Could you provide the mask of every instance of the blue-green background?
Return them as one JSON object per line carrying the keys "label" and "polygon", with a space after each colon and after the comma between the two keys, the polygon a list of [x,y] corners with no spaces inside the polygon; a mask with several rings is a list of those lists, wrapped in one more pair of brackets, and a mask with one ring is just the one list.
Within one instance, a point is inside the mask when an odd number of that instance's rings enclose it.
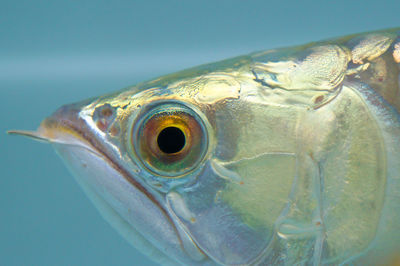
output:
{"label": "blue-green background", "polygon": [[90,203],[49,146],[26,139],[5,135],[6,129],[35,129],[42,119],[62,104],[105,93],[160,75],[197,65],[259,50],[291,45],[347,34],[400,26],[400,0],[384,1],[266,1],[239,0],[183,1],[63,1],[46,0],[26,1],[0,0],[0,176],[0,265],[155,265],[130,246],[103,220]]}

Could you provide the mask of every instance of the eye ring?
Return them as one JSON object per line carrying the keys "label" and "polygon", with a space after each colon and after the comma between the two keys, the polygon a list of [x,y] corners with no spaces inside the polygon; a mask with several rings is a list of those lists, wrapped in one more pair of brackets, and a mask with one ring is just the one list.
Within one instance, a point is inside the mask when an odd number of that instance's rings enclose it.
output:
{"label": "eye ring", "polygon": [[207,126],[207,121],[192,108],[179,102],[158,102],[145,107],[134,123],[131,135],[131,147],[137,160],[148,171],[155,175],[167,178],[181,178],[196,169],[204,159],[207,153],[209,142]]}

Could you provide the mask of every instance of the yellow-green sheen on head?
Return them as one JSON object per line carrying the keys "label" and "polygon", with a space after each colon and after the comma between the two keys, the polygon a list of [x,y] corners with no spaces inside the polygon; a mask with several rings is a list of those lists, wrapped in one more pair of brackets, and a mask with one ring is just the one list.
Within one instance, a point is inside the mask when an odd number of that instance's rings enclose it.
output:
{"label": "yellow-green sheen on head", "polygon": [[80,184],[106,219],[136,247],[159,263],[167,265],[312,265],[333,264],[376,265],[396,261],[400,246],[400,36],[399,29],[355,35],[294,47],[264,51],[202,66],[141,83],[113,94],[62,107],[44,121],[37,132],[12,131],[52,143]]}

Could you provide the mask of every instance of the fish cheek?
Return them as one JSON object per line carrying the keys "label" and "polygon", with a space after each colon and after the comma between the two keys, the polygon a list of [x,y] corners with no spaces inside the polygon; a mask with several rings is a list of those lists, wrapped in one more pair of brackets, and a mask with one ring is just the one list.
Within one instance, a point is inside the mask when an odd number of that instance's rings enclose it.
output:
{"label": "fish cheek", "polygon": [[243,223],[240,217],[229,205],[222,201],[218,200],[218,196],[225,188],[229,181],[223,178],[214,170],[209,162],[198,178],[198,182],[195,188],[179,188],[174,191],[169,192],[167,196],[167,202],[171,211],[185,227],[187,231],[199,247],[205,253],[219,263],[224,265],[241,264],[248,264],[258,256],[267,245],[267,241],[265,235]]}
{"label": "fish cheek", "polygon": [[222,162],[216,159],[212,159],[208,162],[203,171],[198,177],[197,184],[189,189],[182,187],[178,188],[167,195],[167,200],[171,210],[185,226],[197,245],[210,257],[222,264],[249,264],[254,263],[269,254],[268,248],[274,246],[274,223],[285,207],[287,199],[290,193],[295,175],[296,158],[293,154],[267,153],[248,159],[243,159],[238,161]]}

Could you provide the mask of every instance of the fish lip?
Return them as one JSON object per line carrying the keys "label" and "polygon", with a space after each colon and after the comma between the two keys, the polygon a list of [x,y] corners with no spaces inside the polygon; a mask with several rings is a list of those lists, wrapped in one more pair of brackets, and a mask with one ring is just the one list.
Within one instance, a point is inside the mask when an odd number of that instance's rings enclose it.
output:
{"label": "fish lip", "polygon": [[[183,242],[180,231],[170,214],[166,206],[163,206],[156,197],[154,197],[147,187],[141,183],[137,181],[137,177],[128,171],[111,156],[107,152],[107,150],[102,143],[98,140],[96,136],[90,129],[90,127],[87,123],[79,114],[80,110],[77,110],[73,116],[68,115],[65,117],[65,110],[68,105],[62,107],[51,116],[45,119],[41,124],[36,132],[24,131],[9,131],[10,134],[16,134],[28,136],[40,141],[43,141],[56,144],[77,146],[86,150],[103,159],[123,177],[126,181],[135,187],[148,198],[152,201],[154,205],[158,207],[163,214],[165,218],[175,231],[175,234],[179,240],[181,248],[186,254],[187,251]],[[204,251],[198,245],[193,239],[193,243],[202,254],[208,257]],[[67,108],[67,114],[71,114],[71,109]],[[181,228],[186,233],[187,233],[185,229]]]}

